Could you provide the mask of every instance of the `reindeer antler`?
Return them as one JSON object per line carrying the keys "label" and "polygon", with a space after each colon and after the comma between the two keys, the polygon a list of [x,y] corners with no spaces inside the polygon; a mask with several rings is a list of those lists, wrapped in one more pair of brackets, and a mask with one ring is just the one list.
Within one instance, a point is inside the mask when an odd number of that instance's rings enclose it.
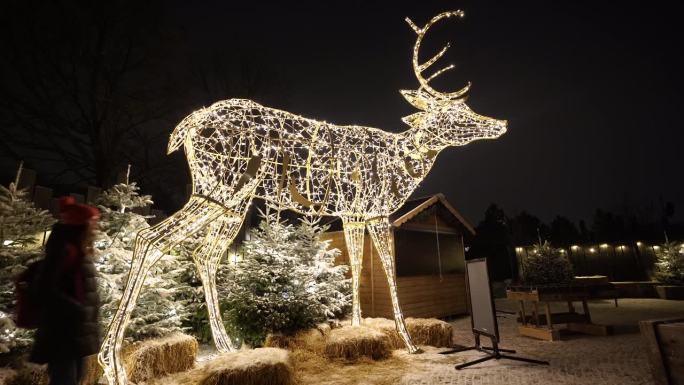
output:
{"label": "reindeer antler", "polygon": [[455,11],[444,12],[434,17],[421,29],[407,17],[405,20],[418,35],[414,48],[412,61],[415,74],[421,86],[420,89],[424,89],[433,96],[443,99],[454,99],[462,97],[469,89],[471,85],[470,81],[463,89],[454,92],[446,93],[439,92],[430,86],[429,82],[444,72],[454,68],[453,63],[439,70],[426,79],[423,77],[422,73],[439,59],[446,51],[450,47],[449,43],[440,51],[429,60],[422,64],[418,64],[418,57],[420,46],[425,35],[430,27],[439,20],[453,16],[464,17],[464,12],[460,10]]}

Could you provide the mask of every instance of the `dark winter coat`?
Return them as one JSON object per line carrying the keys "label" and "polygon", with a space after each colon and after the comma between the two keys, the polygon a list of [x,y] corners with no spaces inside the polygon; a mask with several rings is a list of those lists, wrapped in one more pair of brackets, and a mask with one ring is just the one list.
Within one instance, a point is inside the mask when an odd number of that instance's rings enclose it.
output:
{"label": "dark winter coat", "polygon": [[46,257],[39,276],[36,295],[40,300],[42,311],[31,356],[31,362],[44,363],[63,358],[79,358],[98,353],[100,346],[99,306],[99,297],[97,292],[96,273],[95,267],[91,259],[83,255],[80,245],[61,237],[60,231],[72,232],[71,226],[59,225],[54,226],[51,238],[58,238],[46,245]]}

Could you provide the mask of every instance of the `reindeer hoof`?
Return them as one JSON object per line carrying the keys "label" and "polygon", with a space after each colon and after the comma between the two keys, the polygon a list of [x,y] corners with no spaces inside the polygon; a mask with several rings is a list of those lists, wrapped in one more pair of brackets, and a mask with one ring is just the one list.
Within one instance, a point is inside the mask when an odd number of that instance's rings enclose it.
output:
{"label": "reindeer hoof", "polygon": [[425,352],[417,346],[413,346],[407,349],[409,354],[421,354]]}

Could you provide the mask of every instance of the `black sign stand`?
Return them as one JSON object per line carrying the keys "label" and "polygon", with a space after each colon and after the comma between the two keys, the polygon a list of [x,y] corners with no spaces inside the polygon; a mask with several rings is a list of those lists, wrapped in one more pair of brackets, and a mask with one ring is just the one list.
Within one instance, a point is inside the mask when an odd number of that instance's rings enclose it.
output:
{"label": "black sign stand", "polygon": [[[500,353],[516,353],[514,350],[498,348],[499,337],[498,324],[495,314],[491,314],[495,328],[494,334],[482,331],[475,327],[473,317],[471,316],[471,326],[475,341],[475,346],[458,349],[454,349],[442,352],[439,354],[451,354],[469,350],[477,350],[486,354],[486,356],[472,361],[454,366],[458,370],[490,360],[495,359],[506,359],[544,365],[549,365],[550,362],[521,357],[506,355]],[[470,263],[485,263],[485,268],[486,276],[482,277],[472,277],[478,279],[486,279],[489,287],[489,296],[491,303],[491,310],[495,309],[493,297],[491,294],[491,286],[486,265],[486,259],[483,258],[466,261],[466,286],[469,310],[471,315],[473,303],[471,295],[471,289],[468,265]],[[481,336],[490,338],[493,347],[482,347],[481,342]]]}

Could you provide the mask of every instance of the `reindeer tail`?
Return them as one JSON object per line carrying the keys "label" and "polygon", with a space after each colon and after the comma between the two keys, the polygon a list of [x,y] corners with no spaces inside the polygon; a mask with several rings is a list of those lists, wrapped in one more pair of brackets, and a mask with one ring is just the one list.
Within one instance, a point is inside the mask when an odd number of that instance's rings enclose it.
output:
{"label": "reindeer tail", "polygon": [[167,149],[167,155],[175,151],[182,146],[189,131],[196,124],[199,114],[197,114],[203,110],[199,110],[192,113],[185,118],[176,126],[171,135],[169,141]]}

